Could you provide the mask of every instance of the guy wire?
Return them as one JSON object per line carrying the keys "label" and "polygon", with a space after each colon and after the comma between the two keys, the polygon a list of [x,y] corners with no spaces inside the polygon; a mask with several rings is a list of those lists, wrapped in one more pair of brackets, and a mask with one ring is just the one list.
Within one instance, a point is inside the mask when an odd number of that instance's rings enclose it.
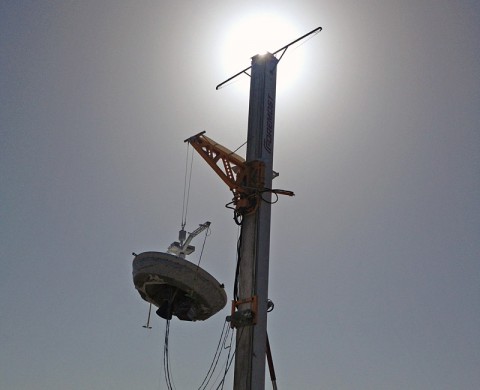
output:
{"label": "guy wire", "polygon": [[232,152],[231,154],[234,154],[235,153],[241,148],[248,143],[247,142],[246,140],[243,144],[242,144],[237,148],[233,151]]}

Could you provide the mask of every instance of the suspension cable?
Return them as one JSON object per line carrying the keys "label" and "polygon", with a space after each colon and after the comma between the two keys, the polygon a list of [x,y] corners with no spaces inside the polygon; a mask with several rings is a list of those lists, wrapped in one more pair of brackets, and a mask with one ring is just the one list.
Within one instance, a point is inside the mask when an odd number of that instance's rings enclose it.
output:
{"label": "suspension cable", "polygon": [[[191,156],[189,157],[190,145],[188,142],[187,144],[184,180],[183,198],[182,207],[181,227],[183,231],[187,221],[187,217],[189,201],[191,182],[193,166],[194,153],[192,149]],[[190,158],[190,167],[189,164],[189,159]]]}

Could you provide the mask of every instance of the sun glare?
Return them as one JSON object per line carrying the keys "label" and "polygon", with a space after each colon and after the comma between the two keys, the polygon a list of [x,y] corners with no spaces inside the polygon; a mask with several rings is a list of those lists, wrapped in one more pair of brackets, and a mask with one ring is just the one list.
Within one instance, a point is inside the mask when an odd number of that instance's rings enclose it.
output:
{"label": "sun glare", "polygon": [[[302,35],[301,31],[285,18],[270,12],[243,15],[231,24],[225,36],[221,54],[225,74],[227,78],[249,66],[251,61],[251,57],[268,52],[274,52]],[[280,62],[277,71],[277,90],[280,91],[285,89],[293,83],[300,72],[303,58],[301,51],[290,48]],[[250,80],[245,76],[238,76],[244,78],[234,83],[240,88],[248,89]]]}

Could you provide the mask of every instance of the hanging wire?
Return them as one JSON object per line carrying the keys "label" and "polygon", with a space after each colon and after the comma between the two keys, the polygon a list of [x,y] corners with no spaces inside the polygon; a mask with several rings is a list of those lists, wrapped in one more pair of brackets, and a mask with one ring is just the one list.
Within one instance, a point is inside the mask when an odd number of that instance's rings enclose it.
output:
{"label": "hanging wire", "polygon": [[[225,382],[225,377],[232,362],[231,351],[233,336],[234,332],[230,326],[228,321],[225,320],[215,352],[211,363],[206,375],[198,389],[199,390],[206,390],[209,385],[212,381],[213,376],[217,372],[219,367],[224,367],[226,367],[219,371],[213,383],[210,387],[211,390],[220,377],[223,373],[222,382]],[[165,381],[167,386],[167,390],[175,390],[176,388],[173,382],[172,372],[170,363],[169,344],[170,320],[166,320],[163,361]],[[220,366],[219,364],[222,352],[228,348],[229,352],[224,363]]]}
{"label": "hanging wire", "polygon": [[[225,382],[226,377],[229,371],[236,354],[236,347],[232,354],[233,336],[234,332],[232,332],[230,340],[229,351],[226,361],[225,367],[224,374],[221,381],[217,387],[216,390],[220,389],[223,390],[223,389]],[[244,328],[242,328],[239,335],[238,336],[238,340],[242,339]]]}
{"label": "hanging wire", "polygon": [[168,301],[168,309],[167,313],[169,317],[166,321],[165,333],[164,342],[164,352],[163,361],[165,378],[168,390],[174,390],[176,389],[172,379],[172,375],[170,367],[169,344],[170,320],[171,318],[173,302],[179,290],[178,291],[178,287],[175,291],[171,291],[169,300]]}
{"label": "hanging wire", "polygon": [[[210,384],[209,390],[212,390],[217,383],[219,384],[215,387],[216,390],[223,389],[227,375],[232,365],[236,353],[236,349],[232,348],[234,344],[233,343],[235,332],[230,326],[226,320],[223,327],[214,357],[207,373],[203,381],[198,390],[206,390],[208,385]],[[219,366],[221,355],[224,350],[228,350],[228,353],[223,364]],[[217,374],[212,383],[212,380],[214,375],[218,368],[222,368]],[[238,337],[241,339],[243,332],[243,327]]]}
{"label": "hanging wire", "polygon": [[190,168],[189,165],[189,157],[190,145],[191,144],[187,143],[187,147],[185,167],[184,183],[183,196],[182,210],[181,225],[182,231],[186,225],[187,219],[188,207],[189,201],[191,182],[193,166],[194,153],[192,149],[190,160]]}
{"label": "hanging wire", "polygon": [[242,234],[243,228],[242,230],[242,226],[239,226],[237,232],[237,262],[236,266],[234,282],[233,298],[236,302],[238,299],[238,291],[239,279],[238,281],[240,271],[241,255]]}
{"label": "hanging wire", "polygon": [[[227,320],[225,320],[223,327],[215,353],[212,362],[204,379],[198,390],[205,390],[211,381],[213,376],[216,371],[219,360],[224,349],[232,347],[231,346],[225,347],[227,340],[231,330]],[[216,379],[218,379],[219,373]]]}
{"label": "hanging wire", "polygon": [[228,322],[225,320],[219,340],[217,346],[212,362],[210,366],[204,379],[198,389],[199,390],[204,390],[209,383],[218,363],[221,354],[222,340],[226,332],[224,331],[227,331],[227,335],[229,330]]}
{"label": "hanging wire", "polygon": [[175,388],[174,384],[173,384],[171,371],[170,367],[169,346],[169,338],[170,324],[170,320],[166,320],[165,334],[164,347],[163,364],[164,362],[164,373],[167,386],[167,390],[174,390]]}
{"label": "hanging wire", "polygon": [[[235,273],[234,283],[233,298],[235,301],[239,300],[238,289],[239,291],[239,281],[241,261],[242,261],[241,254],[242,247],[243,225],[243,221],[239,228],[240,232],[238,236],[237,245],[237,261]],[[255,280],[255,269],[252,269],[252,280]],[[257,247],[258,246],[254,245],[254,256],[256,256]],[[259,218],[255,215],[255,219]],[[255,225],[258,226],[256,220]],[[252,293],[253,296],[253,292]]]}
{"label": "hanging wire", "polygon": [[[278,202],[279,198],[279,197],[278,193],[273,190],[269,189],[265,189],[265,190],[259,192],[259,197],[260,195],[261,200],[268,204],[272,205]],[[265,199],[263,195],[265,193],[269,193],[274,195],[275,196],[274,200],[271,200]]]}
{"label": "hanging wire", "polygon": [[[235,355],[236,349],[232,354],[232,348],[231,348],[233,341],[233,332],[232,332],[230,340],[230,344],[228,350],[229,351],[227,356],[224,373],[223,377],[216,389],[221,389],[223,390],[227,374],[230,368]],[[232,355],[231,357],[229,356]]]}

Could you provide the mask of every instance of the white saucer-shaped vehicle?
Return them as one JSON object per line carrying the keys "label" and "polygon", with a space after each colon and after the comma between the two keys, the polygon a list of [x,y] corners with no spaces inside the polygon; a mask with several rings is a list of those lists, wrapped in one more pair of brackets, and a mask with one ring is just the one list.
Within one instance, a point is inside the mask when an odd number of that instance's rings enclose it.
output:
{"label": "white saucer-shaped vehicle", "polygon": [[176,242],[169,247],[169,253],[157,252],[145,252],[134,256],[133,264],[133,281],[136,289],[144,300],[158,307],[157,314],[161,317],[168,320],[175,316],[182,320],[189,321],[206,320],[226,306],[227,297],[223,287],[213,276],[198,266],[186,260],[184,256],[193,252],[194,247],[188,245],[191,240],[198,232],[208,227],[209,223],[200,226],[195,232],[191,233],[189,238],[184,243],[180,235],[180,243]]}

